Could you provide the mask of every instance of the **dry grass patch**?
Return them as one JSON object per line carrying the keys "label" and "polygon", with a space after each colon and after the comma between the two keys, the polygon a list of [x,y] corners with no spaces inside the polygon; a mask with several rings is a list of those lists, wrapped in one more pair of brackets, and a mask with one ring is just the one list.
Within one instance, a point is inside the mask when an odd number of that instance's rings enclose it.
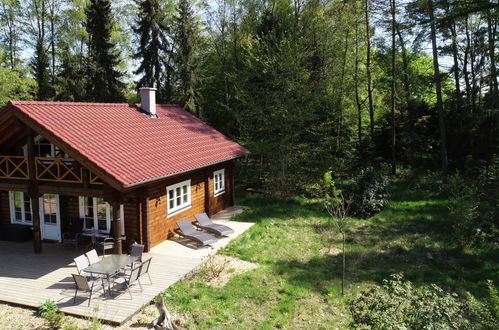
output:
{"label": "dry grass patch", "polygon": [[222,287],[229,282],[232,277],[236,275],[242,274],[258,267],[258,264],[242,260],[235,257],[217,254],[209,257],[199,270],[197,274],[199,278],[205,281],[209,286],[218,288]]}

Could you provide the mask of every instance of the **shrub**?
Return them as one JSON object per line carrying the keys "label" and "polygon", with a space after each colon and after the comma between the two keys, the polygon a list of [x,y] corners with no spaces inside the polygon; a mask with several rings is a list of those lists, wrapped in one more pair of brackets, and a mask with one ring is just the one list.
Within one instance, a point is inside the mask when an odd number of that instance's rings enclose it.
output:
{"label": "shrub", "polygon": [[64,315],[60,310],[60,309],[52,300],[47,300],[39,306],[38,311],[38,315],[46,320],[52,329],[56,329],[61,327],[63,321]]}
{"label": "shrub", "polygon": [[42,317],[44,317],[44,313],[45,314],[52,311],[59,312],[60,310],[60,308],[51,300],[46,300],[45,302],[41,304],[38,308],[38,315]]}
{"label": "shrub", "polygon": [[350,210],[352,215],[364,218],[368,218],[381,211],[388,201],[388,188],[389,182],[387,178],[379,172],[373,168],[369,167],[361,171],[352,183],[348,184],[344,189],[344,196],[347,196],[349,200],[351,200]]}
{"label": "shrub", "polygon": [[468,248],[483,242],[496,242],[499,235],[499,228],[496,221],[499,217],[499,209],[496,204],[499,198],[499,161],[496,160],[488,167],[481,169],[477,175],[464,176],[459,173],[450,176],[446,185],[445,190],[449,196],[449,217],[452,239],[460,249]]}
{"label": "shrub", "polygon": [[483,304],[476,301],[470,301],[458,298],[456,294],[447,293],[435,284],[418,288],[410,282],[403,280],[403,274],[393,274],[390,280],[384,280],[382,286],[376,286],[368,290],[362,291],[360,295],[349,304],[353,319],[352,326],[356,328],[365,327],[388,329],[461,329],[488,328],[488,324],[494,324],[494,318]]}

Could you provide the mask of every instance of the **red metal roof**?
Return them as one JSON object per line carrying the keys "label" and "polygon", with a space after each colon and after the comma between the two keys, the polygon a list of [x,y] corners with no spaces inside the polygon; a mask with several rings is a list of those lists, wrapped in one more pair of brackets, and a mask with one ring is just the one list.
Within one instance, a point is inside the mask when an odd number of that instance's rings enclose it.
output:
{"label": "red metal roof", "polygon": [[234,142],[178,105],[157,105],[157,114],[159,118],[151,118],[140,111],[138,105],[128,104],[21,101],[12,101],[10,104],[67,144],[91,162],[114,178],[124,187],[173,175],[239,157],[250,153],[247,149]]}

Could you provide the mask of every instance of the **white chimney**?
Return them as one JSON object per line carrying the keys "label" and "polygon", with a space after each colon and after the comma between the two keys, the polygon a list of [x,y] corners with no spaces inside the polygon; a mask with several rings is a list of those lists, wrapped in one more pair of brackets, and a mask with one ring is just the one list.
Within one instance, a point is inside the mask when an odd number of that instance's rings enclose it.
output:
{"label": "white chimney", "polygon": [[140,93],[141,103],[141,107],[144,111],[148,113],[150,117],[156,118],[157,117],[156,110],[156,88],[146,87],[142,87],[139,89]]}

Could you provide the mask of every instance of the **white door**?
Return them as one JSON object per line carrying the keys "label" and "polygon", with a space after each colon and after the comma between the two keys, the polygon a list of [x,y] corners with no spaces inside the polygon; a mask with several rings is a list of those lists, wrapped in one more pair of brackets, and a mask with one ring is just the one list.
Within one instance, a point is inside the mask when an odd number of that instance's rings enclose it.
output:
{"label": "white door", "polygon": [[51,240],[61,241],[60,224],[59,197],[59,195],[55,194],[44,194],[40,199],[40,211],[41,233],[41,238]]}

